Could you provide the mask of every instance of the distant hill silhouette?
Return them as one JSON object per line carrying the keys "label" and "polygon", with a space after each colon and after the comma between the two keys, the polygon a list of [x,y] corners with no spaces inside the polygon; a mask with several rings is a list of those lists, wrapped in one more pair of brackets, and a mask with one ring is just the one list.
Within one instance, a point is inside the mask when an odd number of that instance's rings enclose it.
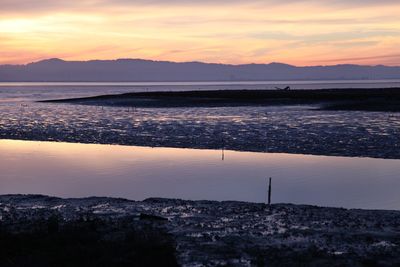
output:
{"label": "distant hill silhouette", "polygon": [[131,81],[238,81],[283,80],[341,80],[358,79],[362,80],[385,79],[400,79],[400,67],[392,67],[380,65],[374,66],[346,65],[299,67],[280,63],[232,65],[226,64],[215,64],[196,62],[186,62],[180,63],[164,61],[156,61],[137,59],[100,60],[80,61],[66,61],[55,58],[22,65],[0,65],[0,81],[46,81],[53,82],[62,81],[66,82],[95,81],[99,82],[114,81],[126,82]]}

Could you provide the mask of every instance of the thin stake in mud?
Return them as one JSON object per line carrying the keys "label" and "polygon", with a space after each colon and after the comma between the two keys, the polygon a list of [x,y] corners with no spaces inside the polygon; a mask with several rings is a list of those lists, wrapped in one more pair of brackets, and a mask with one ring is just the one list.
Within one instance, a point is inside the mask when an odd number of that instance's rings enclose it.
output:
{"label": "thin stake in mud", "polygon": [[222,161],[224,161],[224,160],[225,154],[224,156],[225,145],[223,135],[221,139],[222,147]]}
{"label": "thin stake in mud", "polygon": [[269,207],[271,204],[271,190],[272,192],[271,187],[272,179],[270,176],[269,180],[268,193],[268,199],[267,203]]}
{"label": "thin stake in mud", "polygon": [[268,114],[266,111],[264,116],[265,122],[264,121],[265,128],[265,152],[269,151],[268,150],[268,125],[267,127],[268,121]]}

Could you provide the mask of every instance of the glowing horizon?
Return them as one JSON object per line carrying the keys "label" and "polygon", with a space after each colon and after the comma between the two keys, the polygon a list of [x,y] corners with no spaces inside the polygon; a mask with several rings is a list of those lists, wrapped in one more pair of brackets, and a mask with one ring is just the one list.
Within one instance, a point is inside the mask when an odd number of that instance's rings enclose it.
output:
{"label": "glowing horizon", "polygon": [[400,2],[393,0],[383,0],[378,2],[370,0],[328,0],[323,2],[314,0],[288,0],[284,2],[275,0],[230,0],[207,0],[197,3],[187,0],[140,0],[136,1],[120,0],[98,0],[64,1],[44,0],[39,2],[31,0],[0,0],[0,64],[24,64],[50,58],[60,58],[66,60],[78,60],[136,58],[181,62],[194,61],[213,63],[239,64],[280,62],[298,66],[346,64],[375,65],[400,65]]}

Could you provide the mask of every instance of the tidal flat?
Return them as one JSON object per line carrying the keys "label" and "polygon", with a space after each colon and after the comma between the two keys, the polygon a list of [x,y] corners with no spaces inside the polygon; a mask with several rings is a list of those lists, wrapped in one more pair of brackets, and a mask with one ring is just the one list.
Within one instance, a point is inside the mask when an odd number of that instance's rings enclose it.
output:
{"label": "tidal flat", "polygon": [[[290,204],[274,204],[270,206],[259,203],[224,201],[191,201],[154,198],[141,201],[99,197],[72,199],[64,199],[39,195],[1,195],[0,200],[0,243],[3,248],[1,252],[4,266],[16,266],[29,255],[29,260],[34,260],[37,266],[50,266],[68,258],[63,267],[76,260],[83,264],[88,257],[102,255],[94,261],[86,261],[93,263],[107,262],[116,266],[127,266],[135,261],[145,264],[153,264],[163,262],[164,266],[296,266],[300,263],[304,266],[398,266],[400,262],[398,256],[400,252],[400,211],[342,209]],[[24,246],[24,250],[12,249],[25,240],[29,240]],[[61,253],[71,242],[76,246]],[[72,259],[67,256],[77,252]],[[39,239],[31,238],[40,235]]]}
{"label": "tidal flat", "polygon": [[[399,266],[400,211],[347,209],[288,204],[266,204],[234,201],[210,201],[152,198],[141,201],[101,197],[65,199],[40,195],[2,195],[0,199],[0,245],[6,249],[0,252],[5,266],[20,266],[33,261],[38,266],[53,266],[60,262],[67,266],[94,266],[105,263],[110,266],[127,266],[134,262],[152,266],[162,263],[166,266],[319,266]],[[278,98],[265,104],[256,103],[252,100],[236,101],[213,99],[211,105],[209,99],[173,102],[163,106],[161,102],[144,100],[142,107],[137,101],[129,104],[100,99],[64,101],[36,102],[31,100],[5,101],[0,103],[0,138],[7,139],[92,143],[165,147],[219,149],[224,156],[224,150],[268,152],[400,159],[400,117],[396,98],[365,98],[360,105],[356,94],[345,101],[305,101],[301,99],[285,100]],[[381,103],[392,103],[385,108]],[[367,180],[363,186],[371,187]],[[336,196],[341,192],[332,190]]]}
{"label": "tidal flat", "polygon": [[56,103],[25,102],[23,106],[20,102],[0,103],[0,138],[5,139],[111,144],[163,147],[212,149],[225,149],[241,151],[270,152],[304,154],[400,159],[400,113],[396,112],[346,111],[344,110],[321,110],[319,105],[292,105],[213,107],[137,108],[118,106],[108,106]]}
{"label": "tidal flat", "polygon": [[48,100],[40,101],[48,103],[65,103],[106,106],[147,107],[154,108],[177,107],[224,107],[247,106],[268,106],[291,105],[317,105],[320,110],[352,110],[367,111],[400,112],[400,88],[368,89],[357,88],[337,89],[290,90],[289,86],[287,89],[271,90],[209,90],[187,91],[174,91],[138,92],[119,94],[103,95],[88,97]]}

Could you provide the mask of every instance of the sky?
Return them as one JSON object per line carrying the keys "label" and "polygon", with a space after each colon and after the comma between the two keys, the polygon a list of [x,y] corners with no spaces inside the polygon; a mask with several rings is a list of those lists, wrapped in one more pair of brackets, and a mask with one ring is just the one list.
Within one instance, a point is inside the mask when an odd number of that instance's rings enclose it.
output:
{"label": "sky", "polygon": [[75,60],[135,58],[176,61],[196,61],[235,64],[280,62],[300,66],[345,64],[349,63],[367,65],[400,65],[400,0],[236,0],[74,0],[0,0],[0,64],[23,64],[49,58],[61,58],[65,60]]}

